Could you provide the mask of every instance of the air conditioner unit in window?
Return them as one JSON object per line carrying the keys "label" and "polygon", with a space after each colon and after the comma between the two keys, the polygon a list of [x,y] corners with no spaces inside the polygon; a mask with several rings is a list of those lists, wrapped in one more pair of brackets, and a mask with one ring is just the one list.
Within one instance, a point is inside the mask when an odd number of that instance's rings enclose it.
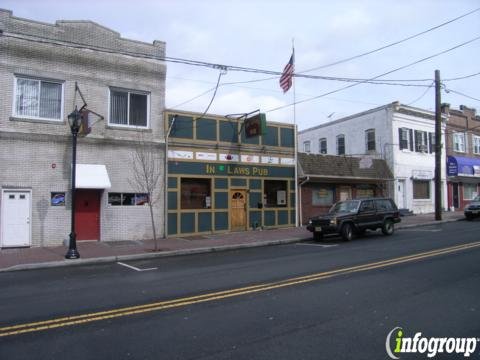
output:
{"label": "air conditioner unit in window", "polygon": [[422,152],[427,152],[427,150],[428,150],[426,145],[419,145],[418,148],[419,151]]}

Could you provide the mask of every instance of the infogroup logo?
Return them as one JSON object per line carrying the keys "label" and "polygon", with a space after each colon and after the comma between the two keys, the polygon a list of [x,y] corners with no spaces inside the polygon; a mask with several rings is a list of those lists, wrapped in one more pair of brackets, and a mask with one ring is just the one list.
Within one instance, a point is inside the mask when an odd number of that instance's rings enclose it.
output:
{"label": "infogroup logo", "polygon": [[[387,334],[385,346],[388,356],[392,359],[400,359],[400,355],[406,353],[415,353],[424,354],[426,353],[428,358],[432,358],[439,354],[463,354],[464,357],[470,357],[471,354],[475,352],[478,343],[480,339],[476,338],[440,338],[430,337],[432,338],[422,337],[422,332],[418,332],[412,337],[405,337],[404,329],[400,327],[396,327]],[[394,336],[394,341],[392,347],[392,336]]]}

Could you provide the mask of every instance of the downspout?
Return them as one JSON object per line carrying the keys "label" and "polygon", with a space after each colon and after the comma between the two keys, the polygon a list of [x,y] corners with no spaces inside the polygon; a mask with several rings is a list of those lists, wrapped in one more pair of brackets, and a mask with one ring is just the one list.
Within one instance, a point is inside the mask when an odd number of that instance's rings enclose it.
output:
{"label": "downspout", "polygon": [[299,215],[300,222],[299,226],[302,226],[303,213],[301,204],[302,204],[301,198],[302,190],[302,185],[310,181],[310,176],[307,175],[305,179],[298,184],[299,194]]}
{"label": "downspout", "polygon": [[[168,141],[171,131],[172,128],[175,122],[177,115],[173,115],[172,122],[169,126],[166,134],[165,135],[165,156],[164,154],[165,169],[164,174],[165,172],[165,178],[164,183],[165,189],[164,194],[165,192],[164,201],[164,238],[167,238],[168,234],[168,150]],[[168,118],[167,116],[167,120],[168,122]]]}

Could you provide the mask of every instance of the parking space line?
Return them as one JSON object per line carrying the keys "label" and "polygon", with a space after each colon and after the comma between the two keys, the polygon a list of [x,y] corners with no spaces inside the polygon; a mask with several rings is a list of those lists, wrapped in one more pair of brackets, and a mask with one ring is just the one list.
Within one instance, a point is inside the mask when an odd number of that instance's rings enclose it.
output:
{"label": "parking space line", "polygon": [[121,262],[117,262],[117,264],[118,264],[131,269],[139,272],[155,270],[159,269],[157,267],[151,268],[141,269]]}

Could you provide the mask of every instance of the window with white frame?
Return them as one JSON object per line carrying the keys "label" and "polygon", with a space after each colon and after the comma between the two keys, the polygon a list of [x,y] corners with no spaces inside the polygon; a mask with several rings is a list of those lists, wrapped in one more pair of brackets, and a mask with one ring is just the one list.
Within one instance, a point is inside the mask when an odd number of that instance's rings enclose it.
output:
{"label": "window with white frame", "polygon": [[367,152],[376,150],[375,135],[375,129],[369,129],[365,131],[365,136],[366,150]]}
{"label": "window with white frame", "polygon": [[415,143],[415,151],[417,152],[421,152],[425,153],[428,152],[428,134],[426,131],[416,130],[414,131]]}
{"label": "window with white frame", "polygon": [[413,129],[403,128],[399,128],[399,146],[400,150],[405,150],[403,149],[409,150],[413,150],[412,137],[413,139],[412,130]]}
{"label": "window with white frame", "polygon": [[453,143],[454,151],[459,152],[465,152],[466,147],[465,140],[465,133],[454,133],[453,136]]}
{"label": "window with white frame", "polygon": [[336,139],[337,151],[337,155],[344,155],[345,153],[345,135],[341,134],[339,135],[338,135]]}
{"label": "window with white frame", "polygon": [[138,127],[147,128],[149,123],[148,119],[149,107],[149,94],[144,92],[116,89],[111,88],[110,91],[110,103],[109,124],[117,126]]}
{"label": "window with white frame", "polygon": [[473,136],[473,153],[476,154],[480,154],[480,136],[474,135]]}
{"label": "window with white frame", "polygon": [[311,142],[309,141],[304,141],[303,144],[303,149],[305,153],[310,153],[311,151]]}
{"label": "window with white frame", "polygon": [[325,138],[321,138],[319,141],[319,153],[322,154],[327,154],[327,139]]}
{"label": "window with white frame", "polygon": [[14,116],[37,119],[54,120],[62,121],[63,97],[63,83],[54,81],[23,77],[15,77],[15,93]]}
{"label": "window with white frame", "polygon": [[477,188],[477,184],[464,183],[463,186],[463,199],[466,200],[471,200],[475,198],[478,194]]}

